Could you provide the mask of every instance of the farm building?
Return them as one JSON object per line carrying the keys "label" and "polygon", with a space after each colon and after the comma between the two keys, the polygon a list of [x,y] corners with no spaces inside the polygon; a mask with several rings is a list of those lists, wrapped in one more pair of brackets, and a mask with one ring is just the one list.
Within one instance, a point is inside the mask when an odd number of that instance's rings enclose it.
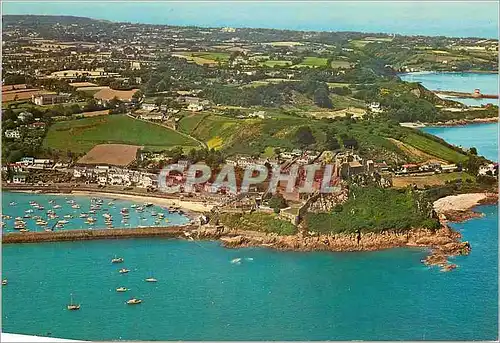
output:
{"label": "farm building", "polygon": [[37,96],[33,95],[32,100],[35,104],[40,106],[45,105],[50,105],[55,104],[62,103],[67,101],[69,97],[68,95],[50,94],[41,94]]}

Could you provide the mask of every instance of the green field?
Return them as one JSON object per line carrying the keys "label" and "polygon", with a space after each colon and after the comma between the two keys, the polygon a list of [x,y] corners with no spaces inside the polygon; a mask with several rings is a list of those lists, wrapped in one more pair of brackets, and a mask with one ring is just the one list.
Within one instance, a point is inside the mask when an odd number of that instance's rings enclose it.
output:
{"label": "green field", "polygon": [[206,116],[207,115],[198,114],[194,113],[196,114],[191,114],[183,117],[179,122],[178,126],[178,130],[187,134],[191,134],[192,132]]}
{"label": "green field", "polygon": [[269,61],[261,62],[260,65],[270,67],[280,66],[282,67],[291,65],[292,63],[291,61],[281,60],[267,60]]}
{"label": "green field", "polygon": [[230,54],[225,52],[201,52],[199,53],[193,53],[192,56],[197,57],[203,58],[208,60],[221,61],[226,62],[229,60]]}
{"label": "green field", "polygon": [[326,58],[315,57],[311,56],[308,56],[304,58],[304,60],[297,66],[308,66],[317,67],[326,66],[328,61],[328,59]]}
{"label": "green field", "polygon": [[170,129],[153,124],[137,120],[124,115],[109,115],[69,121],[59,122],[51,126],[43,143],[44,147],[63,151],[86,152],[97,144],[112,143],[128,144],[144,146],[150,150],[158,151],[170,148],[174,146],[190,146],[194,147],[199,146],[197,142],[182,135]]}
{"label": "green field", "polygon": [[351,67],[351,63],[347,61],[341,60],[335,60],[331,62],[330,66],[333,68],[349,68]]}
{"label": "green field", "polygon": [[430,155],[435,156],[444,160],[456,163],[462,163],[467,160],[467,156],[464,155],[438,142],[419,134],[412,133],[407,135],[402,140],[403,142],[408,144]]}

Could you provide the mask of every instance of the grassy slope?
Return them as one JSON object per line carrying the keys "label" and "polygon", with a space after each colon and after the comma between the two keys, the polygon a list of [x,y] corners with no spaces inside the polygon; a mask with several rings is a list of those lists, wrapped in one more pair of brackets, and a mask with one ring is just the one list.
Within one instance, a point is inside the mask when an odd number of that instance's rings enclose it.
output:
{"label": "grassy slope", "polygon": [[225,225],[231,228],[246,230],[259,231],[269,233],[273,232],[282,235],[289,235],[294,234],[298,231],[295,226],[289,222],[279,219],[275,214],[261,213],[256,212],[250,214],[228,213],[222,214],[220,217],[220,221]]}
{"label": "grassy slope", "polygon": [[[287,149],[294,147],[293,136],[297,128],[304,125],[310,126],[319,145],[326,141],[326,130],[334,129],[337,140],[342,144],[342,135],[355,138],[359,143],[363,153],[377,160],[397,161],[398,163],[423,161],[428,159],[421,157],[426,153],[444,161],[455,162],[463,162],[468,158],[448,146],[414,130],[403,128],[397,125],[390,126],[386,123],[367,122],[349,123],[342,121],[336,121],[331,123],[281,114],[267,119],[236,119],[228,117],[212,115],[196,116],[189,116],[182,119],[179,125],[182,131],[188,133],[214,147],[219,149],[223,149],[230,154],[247,154],[264,153],[267,147],[281,147]],[[414,149],[401,149],[391,138],[395,139]],[[411,153],[418,151],[419,155]]]}
{"label": "grassy slope", "polygon": [[44,141],[44,146],[63,151],[70,150],[74,152],[86,152],[96,145],[106,143],[117,143],[137,145],[142,145],[152,150],[161,150],[176,146],[199,146],[194,140],[189,139],[170,129],[166,128],[150,123],[139,121],[123,115],[111,115],[111,116],[87,118],[86,119],[61,122],[55,124],[51,126]]}
{"label": "grassy slope", "polygon": [[464,162],[468,159],[466,156],[438,142],[416,133],[412,133],[403,138],[402,141],[424,152],[442,159],[448,161],[454,162],[455,163]]}

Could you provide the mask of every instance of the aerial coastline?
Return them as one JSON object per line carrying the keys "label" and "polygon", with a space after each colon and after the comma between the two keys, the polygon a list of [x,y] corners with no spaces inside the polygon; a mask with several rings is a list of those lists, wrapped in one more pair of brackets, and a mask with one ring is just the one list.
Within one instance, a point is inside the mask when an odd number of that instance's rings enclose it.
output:
{"label": "aerial coastline", "polygon": [[[462,221],[481,216],[480,212],[472,211],[476,205],[493,204],[498,203],[498,194],[490,192],[453,195],[435,200],[434,206],[442,226],[437,230],[414,228],[403,231],[383,230],[372,232],[325,234],[303,231],[293,235],[279,235],[272,233],[265,233],[220,225],[200,225],[199,220],[195,213],[210,216],[210,210],[219,204],[200,203],[196,201],[167,199],[153,195],[148,196],[113,193],[98,190],[88,191],[79,190],[63,192],[58,188],[47,187],[42,194],[60,196],[68,194],[92,197],[129,200],[138,203],[150,202],[160,206],[178,206],[187,210],[192,220],[191,224],[165,228],[154,227],[122,230],[118,228],[87,231],[46,232],[20,233],[12,233],[4,235],[4,243],[39,243],[44,242],[104,239],[158,237],[198,240],[219,240],[226,248],[263,247],[286,251],[325,251],[340,252],[373,251],[405,247],[422,247],[430,249],[430,253],[422,262],[429,266],[436,265],[442,268],[442,271],[449,271],[457,267],[447,259],[457,255],[467,255],[471,249],[471,243],[461,241],[461,235],[449,227],[448,223]],[[10,190],[21,192],[40,192],[39,188],[35,187],[31,190]]]}
{"label": "aerial coastline", "polygon": [[[86,340],[432,340],[497,340],[498,248],[498,75],[498,39],[482,37],[446,37],[444,30],[428,36],[347,31],[296,31],[271,28],[207,25],[179,26],[120,21],[126,6],[113,13],[112,4],[103,4],[101,13],[117,21],[58,15],[3,15],[2,100],[2,331]],[[141,17],[162,16],[159,4],[141,4]],[[119,318],[103,327],[101,318]],[[460,22],[447,10],[446,15],[460,28]],[[180,18],[186,8],[171,14]],[[26,294],[33,295],[27,307]],[[352,14],[359,19],[362,9]],[[304,13],[302,19],[315,20]]]}

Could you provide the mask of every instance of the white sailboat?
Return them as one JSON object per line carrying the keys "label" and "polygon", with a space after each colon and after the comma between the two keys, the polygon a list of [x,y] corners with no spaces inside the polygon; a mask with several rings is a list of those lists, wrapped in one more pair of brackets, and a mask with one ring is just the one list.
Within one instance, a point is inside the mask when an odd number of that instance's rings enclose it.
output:
{"label": "white sailboat", "polygon": [[70,310],[79,310],[80,308],[80,304],[74,304],[73,302],[73,298],[71,293],[70,298],[70,303],[71,304],[67,305],[67,309]]}

